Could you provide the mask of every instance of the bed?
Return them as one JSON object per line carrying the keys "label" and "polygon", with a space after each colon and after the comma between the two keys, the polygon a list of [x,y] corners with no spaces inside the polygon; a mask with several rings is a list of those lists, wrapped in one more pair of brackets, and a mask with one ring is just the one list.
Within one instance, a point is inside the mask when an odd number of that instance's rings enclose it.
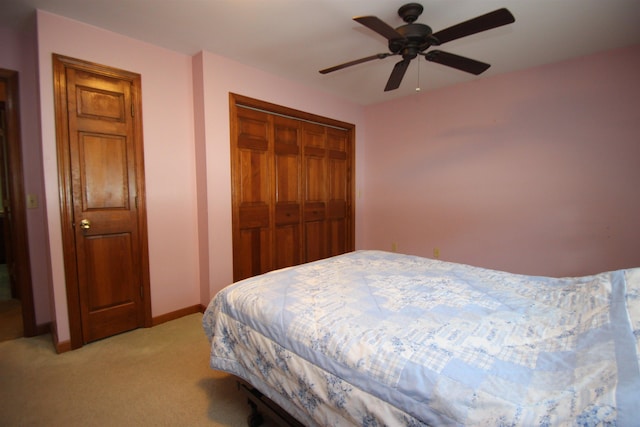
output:
{"label": "bed", "polygon": [[385,251],[357,251],[306,264],[271,272],[229,285],[212,299],[203,317],[203,326],[211,344],[210,367],[236,375],[306,426],[538,425],[638,426],[640,410],[640,268],[613,271],[584,277],[556,278],[521,275]]}

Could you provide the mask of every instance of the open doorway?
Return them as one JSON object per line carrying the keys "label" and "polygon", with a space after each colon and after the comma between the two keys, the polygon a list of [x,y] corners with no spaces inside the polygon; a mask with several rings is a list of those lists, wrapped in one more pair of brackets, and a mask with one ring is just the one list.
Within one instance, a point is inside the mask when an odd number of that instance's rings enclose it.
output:
{"label": "open doorway", "polygon": [[0,340],[12,339],[24,336],[34,336],[37,332],[34,309],[27,241],[25,203],[20,132],[18,83],[18,72],[0,68],[0,222]]}

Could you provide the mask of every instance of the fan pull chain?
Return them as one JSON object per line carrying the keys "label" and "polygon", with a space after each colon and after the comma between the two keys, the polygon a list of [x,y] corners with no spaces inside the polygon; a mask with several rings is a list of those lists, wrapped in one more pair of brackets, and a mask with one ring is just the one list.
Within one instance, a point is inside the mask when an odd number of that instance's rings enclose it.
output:
{"label": "fan pull chain", "polygon": [[416,90],[415,88],[416,93],[420,92],[421,88],[420,87],[420,61],[421,63],[419,56],[418,59],[418,72],[417,81],[417,85]]}

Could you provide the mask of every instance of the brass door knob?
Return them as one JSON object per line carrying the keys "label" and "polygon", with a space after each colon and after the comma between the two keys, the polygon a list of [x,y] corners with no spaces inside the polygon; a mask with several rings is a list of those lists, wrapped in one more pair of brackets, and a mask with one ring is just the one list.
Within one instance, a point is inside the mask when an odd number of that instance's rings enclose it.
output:
{"label": "brass door knob", "polygon": [[91,225],[90,221],[87,219],[82,219],[80,223],[80,228],[85,230],[90,229]]}

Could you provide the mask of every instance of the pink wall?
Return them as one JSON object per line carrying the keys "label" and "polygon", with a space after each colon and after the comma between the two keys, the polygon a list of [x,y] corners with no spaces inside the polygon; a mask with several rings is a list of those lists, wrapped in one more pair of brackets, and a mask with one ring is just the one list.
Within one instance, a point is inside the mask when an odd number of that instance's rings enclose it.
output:
{"label": "pink wall", "polygon": [[64,342],[69,336],[60,226],[60,212],[58,192],[51,53],[57,53],[142,74],[143,128],[145,159],[146,187],[152,305],[152,315],[156,316],[197,304],[200,298],[195,162],[191,57],[166,50],[68,19],[44,12],[38,12],[39,71],[41,92],[42,140],[51,258],[54,307],[59,340]]}
{"label": "pink wall", "polygon": [[396,242],[398,251],[432,257],[434,248],[440,248],[442,259],[528,274],[563,276],[585,274],[614,269],[640,266],[640,166],[640,86],[636,83],[640,64],[640,45],[588,57],[477,81],[366,108],[367,149],[362,160],[368,167],[363,179],[365,195],[359,207],[363,212],[364,222],[359,224],[364,247],[390,250]]}

